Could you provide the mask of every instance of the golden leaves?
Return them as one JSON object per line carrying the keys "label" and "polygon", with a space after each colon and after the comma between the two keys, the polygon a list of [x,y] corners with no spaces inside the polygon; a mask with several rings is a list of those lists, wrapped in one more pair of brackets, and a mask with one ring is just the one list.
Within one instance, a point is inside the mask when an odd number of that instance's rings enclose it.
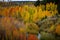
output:
{"label": "golden leaves", "polygon": [[[30,18],[32,22],[36,22],[42,19],[43,17],[44,19],[46,15],[48,17],[53,16],[57,13],[58,13],[57,9],[57,5],[56,5],[53,3],[47,3],[46,6],[46,11],[45,9],[45,5],[41,5],[37,7],[33,6],[32,7],[28,5],[21,6],[17,6],[13,7],[13,6],[8,8],[4,8],[4,9],[1,13],[0,11],[0,15],[2,13],[3,16],[10,16],[14,17],[20,15],[21,15],[23,20],[26,21],[30,21]],[[52,5],[53,5],[53,6],[52,7]]]}

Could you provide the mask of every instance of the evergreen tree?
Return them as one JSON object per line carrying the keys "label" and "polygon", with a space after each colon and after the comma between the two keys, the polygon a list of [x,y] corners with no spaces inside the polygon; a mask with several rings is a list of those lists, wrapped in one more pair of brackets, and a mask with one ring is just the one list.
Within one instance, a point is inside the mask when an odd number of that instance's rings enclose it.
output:
{"label": "evergreen tree", "polygon": [[40,5],[40,1],[38,0],[37,0],[34,5],[37,6],[39,6]]}

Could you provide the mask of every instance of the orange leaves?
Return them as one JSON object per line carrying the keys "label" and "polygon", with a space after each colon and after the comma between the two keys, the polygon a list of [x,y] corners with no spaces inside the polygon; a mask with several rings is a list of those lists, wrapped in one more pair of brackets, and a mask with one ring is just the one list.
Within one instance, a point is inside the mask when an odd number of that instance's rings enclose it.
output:
{"label": "orange leaves", "polygon": [[59,23],[56,27],[56,31],[55,31],[59,36],[60,34],[60,25]]}
{"label": "orange leaves", "polygon": [[8,16],[14,16],[16,11],[18,11],[14,8],[16,7],[11,7],[9,11],[9,13],[10,15]]}
{"label": "orange leaves", "polygon": [[23,12],[23,8],[21,7],[19,7],[19,12],[22,13]]}
{"label": "orange leaves", "polygon": [[38,40],[37,36],[33,34],[29,34],[28,36],[28,40]]}
{"label": "orange leaves", "polygon": [[45,11],[45,15],[48,17],[52,15],[51,14],[49,11]]}
{"label": "orange leaves", "polygon": [[2,12],[2,16],[9,16],[9,12],[8,8],[4,8]]}
{"label": "orange leaves", "polygon": [[10,12],[16,12],[14,10],[16,9],[12,7],[10,8]]}
{"label": "orange leaves", "polygon": [[0,11],[0,14],[2,14],[2,16],[9,16],[14,15],[15,12],[19,11],[19,6],[15,6],[17,7],[7,7],[2,9],[4,10]]}

